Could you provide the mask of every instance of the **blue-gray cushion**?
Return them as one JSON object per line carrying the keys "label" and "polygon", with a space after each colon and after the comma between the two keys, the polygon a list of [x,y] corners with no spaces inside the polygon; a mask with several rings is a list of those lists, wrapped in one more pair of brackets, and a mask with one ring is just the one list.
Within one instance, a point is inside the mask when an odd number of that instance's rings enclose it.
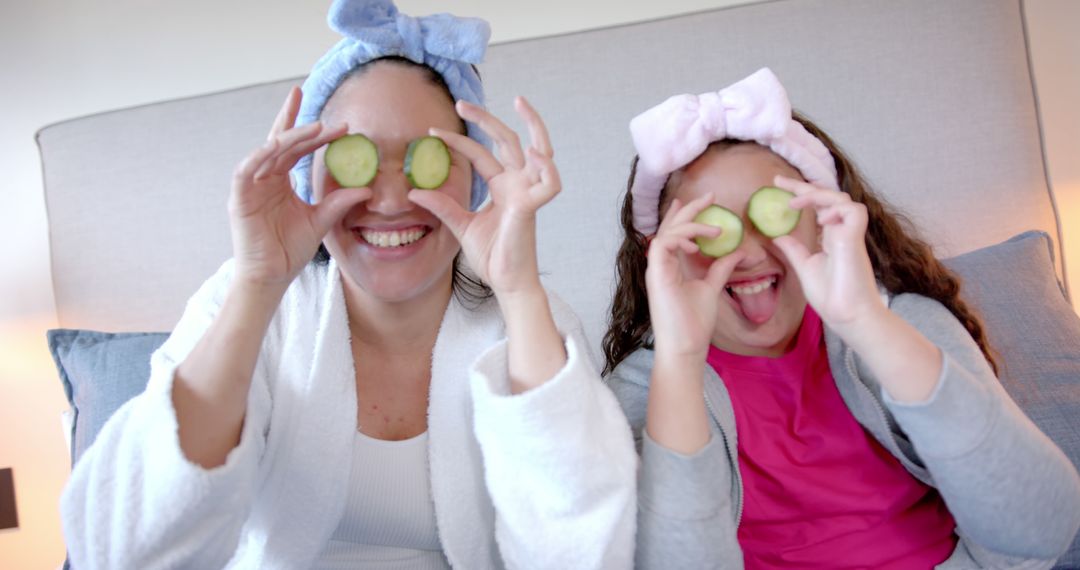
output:
{"label": "blue-gray cushion", "polygon": [[[1067,300],[1056,277],[1050,238],[1045,233],[1032,231],[1021,234],[1007,241],[946,260],[946,264],[963,278],[962,296],[978,311],[985,325],[989,342],[999,357],[1000,377],[1005,388],[1033,422],[1059,446],[1075,465],[1080,466],[1080,319]],[[1059,561],[1057,568],[1080,568],[1080,535]]]}
{"label": "blue-gray cushion", "polygon": [[47,332],[48,343],[67,397],[74,415],[71,428],[71,457],[73,465],[91,444],[106,421],[123,403],[143,391],[149,378],[150,369],[149,356],[168,338],[168,333],[108,333],[84,330],[56,329]]}

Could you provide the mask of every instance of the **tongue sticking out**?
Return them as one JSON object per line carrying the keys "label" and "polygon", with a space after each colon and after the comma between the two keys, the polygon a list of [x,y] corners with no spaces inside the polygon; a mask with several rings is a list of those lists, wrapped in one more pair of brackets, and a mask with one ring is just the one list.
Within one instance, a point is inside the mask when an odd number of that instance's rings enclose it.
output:
{"label": "tongue sticking out", "polygon": [[770,285],[759,291],[753,293],[730,290],[732,297],[746,319],[758,325],[765,323],[772,317],[778,307],[778,289],[776,285]]}

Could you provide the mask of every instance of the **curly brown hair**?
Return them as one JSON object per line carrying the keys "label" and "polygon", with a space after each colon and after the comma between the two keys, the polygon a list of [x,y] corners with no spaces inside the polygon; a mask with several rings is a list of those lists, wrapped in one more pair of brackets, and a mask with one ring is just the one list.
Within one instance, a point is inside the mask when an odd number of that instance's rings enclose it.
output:
{"label": "curly brown hair", "polygon": [[[834,141],[810,120],[796,113],[792,116],[828,148],[836,164],[839,187],[854,200],[867,206],[869,220],[865,239],[869,255],[877,280],[892,294],[913,293],[938,300],[957,318],[978,345],[994,372],[998,373],[998,365],[979,316],[960,298],[961,280],[934,256],[929,245],[917,236],[910,221],[873,193],[866,180]],[[625,235],[616,258],[616,285],[608,329],[602,343],[605,360],[604,375],[608,374],[634,351],[640,348],[652,348],[645,274],[647,263],[647,238],[633,226],[633,198],[629,190],[636,174],[638,160],[634,157],[620,218]],[[755,144],[747,141],[727,139],[713,144]],[[661,192],[658,205],[663,204],[668,190],[666,186]]]}

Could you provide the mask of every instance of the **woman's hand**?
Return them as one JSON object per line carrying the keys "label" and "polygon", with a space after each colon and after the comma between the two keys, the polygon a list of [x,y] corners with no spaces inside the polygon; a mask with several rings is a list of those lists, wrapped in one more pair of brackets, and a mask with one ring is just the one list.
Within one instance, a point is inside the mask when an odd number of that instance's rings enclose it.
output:
{"label": "woman's hand", "polygon": [[880,297],[865,241],[868,219],[866,206],[852,200],[848,193],[816,187],[803,181],[777,176],[774,181],[777,187],[793,192],[797,196],[790,201],[791,207],[814,212],[820,231],[820,250],[812,252],[791,235],[776,238],[774,242],[784,254],[795,271],[807,300],[825,323],[837,329],[850,328],[869,318],[879,317],[887,310]]}
{"label": "woman's hand", "polygon": [[228,206],[236,267],[236,276],[240,281],[262,286],[272,286],[283,291],[313,256],[323,238],[334,223],[341,219],[351,207],[369,198],[372,192],[366,188],[343,188],[333,191],[318,204],[307,204],[296,195],[290,181],[289,172],[299,159],[346,133],[346,126],[325,127],[320,123],[294,127],[301,100],[300,88],[293,87],[276,119],[265,144],[247,156],[235,171]]}
{"label": "woman's hand", "polygon": [[457,238],[473,270],[501,298],[540,290],[536,248],[536,211],[560,192],[561,182],[553,160],[553,153],[546,127],[538,114],[522,97],[515,99],[515,108],[527,123],[532,143],[524,152],[517,134],[498,119],[480,107],[460,101],[456,107],[461,118],[479,125],[496,143],[498,158],[480,144],[467,136],[439,129],[432,129],[431,134],[442,139],[453,149],[465,156],[488,185],[491,201],[477,212],[470,212],[444,193],[413,189],[409,194],[409,199],[437,216]]}
{"label": "woman's hand", "polygon": [[685,258],[680,253],[694,256],[699,250],[694,237],[716,238],[723,232],[720,228],[693,222],[694,218],[712,203],[712,195],[706,195],[683,205],[676,199],[672,203],[650,244],[648,251],[648,267],[645,274],[651,322],[658,357],[678,357],[692,356],[703,361],[711,341],[719,303],[723,289],[734,268],[744,255],[740,250],[712,262],[703,279],[690,276]]}
{"label": "woman's hand", "polygon": [[563,342],[554,322],[545,292],[540,282],[537,265],[535,219],[536,211],[561,191],[561,185],[546,127],[537,112],[521,97],[515,99],[515,108],[528,124],[532,146],[523,152],[517,134],[481,107],[458,101],[456,108],[461,117],[480,126],[496,143],[499,159],[479,143],[463,135],[434,128],[430,134],[440,137],[452,148],[465,156],[488,185],[491,201],[477,212],[470,212],[444,193],[419,190],[409,192],[409,199],[437,216],[456,236],[473,270],[494,290],[505,320],[508,340],[508,364],[511,393],[520,393],[543,384],[564,367],[567,357]]}

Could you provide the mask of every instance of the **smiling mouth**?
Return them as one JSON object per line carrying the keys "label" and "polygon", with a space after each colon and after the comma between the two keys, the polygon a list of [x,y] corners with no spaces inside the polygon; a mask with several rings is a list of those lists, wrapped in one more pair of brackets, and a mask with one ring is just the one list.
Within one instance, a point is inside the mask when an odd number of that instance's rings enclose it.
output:
{"label": "smiling mouth", "polygon": [[417,242],[430,233],[431,229],[424,225],[401,230],[382,230],[364,229],[358,228],[353,230],[354,235],[358,236],[362,241],[370,245],[381,248],[392,248],[403,247]]}
{"label": "smiling mouth", "polygon": [[779,276],[771,275],[762,278],[728,285],[724,288],[735,306],[744,318],[753,323],[760,325],[770,320],[777,310],[779,300],[777,291]]}

